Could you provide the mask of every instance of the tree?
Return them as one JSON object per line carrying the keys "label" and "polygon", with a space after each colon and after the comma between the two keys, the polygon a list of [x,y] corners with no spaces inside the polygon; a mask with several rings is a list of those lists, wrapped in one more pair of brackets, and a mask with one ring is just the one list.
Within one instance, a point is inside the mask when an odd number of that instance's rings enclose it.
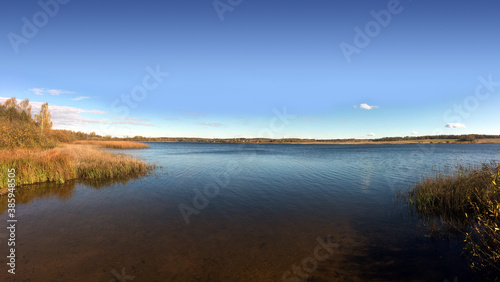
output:
{"label": "tree", "polygon": [[36,122],[40,127],[42,132],[46,130],[50,130],[52,126],[51,115],[48,109],[48,103],[43,103],[39,114],[35,114],[35,118]]}
{"label": "tree", "polygon": [[[23,118],[26,119],[27,117],[27,121],[31,121],[32,120],[31,111],[32,107],[29,103],[29,101],[30,100],[26,99],[19,103],[19,108],[21,112]],[[26,118],[23,117],[26,116]]]}
{"label": "tree", "polygon": [[7,110],[11,108],[12,108],[16,109],[17,107],[17,101],[15,97],[13,97],[11,98],[6,100],[4,104],[4,105]]}
{"label": "tree", "polygon": [[459,140],[459,141],[466,142],[474,142],[476,140],[475,135],[462,135]]}

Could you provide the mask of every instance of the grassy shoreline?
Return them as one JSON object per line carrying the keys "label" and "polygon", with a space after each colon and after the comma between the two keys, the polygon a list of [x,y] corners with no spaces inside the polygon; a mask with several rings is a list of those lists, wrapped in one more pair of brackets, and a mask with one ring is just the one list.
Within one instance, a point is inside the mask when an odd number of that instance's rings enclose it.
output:
{"label": "grassy shoreline", "polygon": [[422,180],[408,191],[401,195],[412,213],[430,222],[437,220],[440,221],[443,231],[450,228],[461,233],[466,244],[464,253],[469,260],[471,268],[489,273],[498,278],[500,277],[500,163],[495,162],[484,164],[480,167],[470,168],[459,168],[457,172],[451,175],[438,174],[434,177],[429,177]]}
{"label": "grassy shoreline", "polygon": [[[81,142],[66,144],[62,144],[55,148],[43,150],[39,149],[17,149],[0,151],[0,171],[6,171],[14,167],[16,171],[16,184],[20,185],[54,181],[62,183],[68,180],[77,179],[113,179],[130,176],[146,175],[154,166],[124,154],[119,154],[101,150],[98,148],[148,148],[146,144],[122,141],[114,142],[86,142]],[[0,195],[7,193],[7,173],[2,173],[0,177]]]}

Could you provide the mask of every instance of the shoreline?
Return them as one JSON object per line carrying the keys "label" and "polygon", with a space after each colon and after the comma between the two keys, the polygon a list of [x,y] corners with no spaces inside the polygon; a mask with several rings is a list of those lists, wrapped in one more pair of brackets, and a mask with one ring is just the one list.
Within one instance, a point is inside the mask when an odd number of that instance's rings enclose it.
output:
{"label": "shoreline", "polygon": [[401,141],[368,141],[364,140],[360,141],[344,141],[346,142],[338,141],[315,141],[293,142],[278,142],[279,139],[274,139],[271,141],[251,141],[247,140],[243,141],[233,141],[218,139],[209,139],[211,140],[195,141],[196,140],[174,141],[166,140],[138,141],[136,142],[159,143],[207,143],[230,144],[271,144],[284,145],[288,144],[293,145],[403,145],[414,144],[429,145],[444,144],[448,145],[453,144],[500,144],[500,139],[489,139],[470,141],[443,140],[438,141],[428,140],[415,141],[417,140]]}
{"label": "shoreline", "polygon": [[[155,166],[126,154],[100,150],[107,147],[96,144],[71,144],[65,143],[51,149],[17,149],[2,151],[0,153],[0,168],[6,171],[13,168],[15,169],[16,187],[20,187],[24,185],[47,182],[52,182],[63,183],[70,180],[101,179],[119,179],[130,178],[147,175]],[[0,195],[8,194],[8,183],[7,174],[0,176]],[[128,142],[126,142],[135,147],[138,143]]]}

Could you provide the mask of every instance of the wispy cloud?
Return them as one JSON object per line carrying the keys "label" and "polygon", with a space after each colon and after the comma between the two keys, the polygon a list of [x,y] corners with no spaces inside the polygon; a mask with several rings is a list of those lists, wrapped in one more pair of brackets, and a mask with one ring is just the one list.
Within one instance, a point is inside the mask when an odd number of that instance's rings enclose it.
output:
{"label": "wispy cloud", "polygon": [[46,91],[46,92],[52,95],[69,94],[74,94],[75,92],[63,90],[53,89],[49,89],[47,90]]}
{"label": "wispy cloud", "polygon": [[44,91],[43,89],[39,88],[34,88],[30,89],[27,89],[32,92],[36,95],[43,95]]}
{"label": "wispy cloud", "polygon": [[94,110],[87,110],[84,112],[88,113],[97,114],[104,114],[108,113],[106,111]]}
{"label": "wispy cloud", "polygon": [[73,100],[77,101],[81,100],[88,99],[91,97],[84,96],[81,96],[77,97],[73,99],[70,100]]}
{"label": "wispy cloud", "polygon": [[318,118],[320,117],[310,116],[298,116],[297,118],[307,121],[312,121],[320,119]]}
{"label": "wispy cloud", "polygon": [[179,119],[177,118],[164,118],[164,120],[172,121],[177,120]]}
{"label": "wispy cloud", "polygon": [[[379,107],[374,105],[369,105],[365,103],[362,103],[361,105],[360,103],[359,108],[369,110],[374,109]],[[354,108],[357,108],[358,106],[356,106],[355,104]]]}
{"label": "wispy cloud", "polygon": [[365,136],[368,137],[373,137],[377,135],[374,133],[369,133]]}
{"label": "wispy cloud", "polygon": [[460,123],[448,123],[444,126],[447,128],[466,128],[466,126],[464,124]]}
{"label": "wispy cloud", "polygon": [[205,114],[194,112],[188,112],[183,114],[195,117],[204,117],[205,115]]}
{"label": "wispy cloud", "polygon": [[345,120],[340,120],[337,122],[341,123],[345,123],[347,121]]}
{"label": "wispy cloud", "polygon": [[219,123],[198,123],[198,125],[208,126],[213,127],[220,127],[223,125]]}
{"label": "wispy cloud", "polygon": [[411,134],[413,135],[417,135],[420,133],[416,131],[412,131]]}
{"label": "wispy cloud", "polygon": [[130,121],[149,121],[148,119],[140,118],[129,118],[123,117],[113,116],[114,119],[116,119]]}
{"label": "wispy cloud", "polygon": [[35,88],[30,88],[32,89],[27,89],[32,92],[36,95],[42,95],[45,93],[47,93],[51,95],[70,94],[74,94],[76,92],[63,90],[57,89],[53,89]]}

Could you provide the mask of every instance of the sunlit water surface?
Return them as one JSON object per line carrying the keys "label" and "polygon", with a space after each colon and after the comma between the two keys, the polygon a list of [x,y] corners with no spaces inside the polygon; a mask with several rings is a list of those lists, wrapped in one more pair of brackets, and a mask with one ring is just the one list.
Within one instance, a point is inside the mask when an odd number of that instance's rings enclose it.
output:
{"label": "sunlit water surface", "polygon": [[[77,182],[23,186],[17,195],[16,276],[8,274],[6,264],[7,246],[5,229],[1,232],[0,281],[284,281],[300,281],[306,279],[313,281],[355,281],[386,280],[409,281],[479,280],[467,267],[465,260],[459,256],[463,247],[459,241],[432,238],[416,219],[407,216],[393,200],[398,189],[405,190],[422,176],[454,171],[457,165],[479,164],[499,157],[500,144],[398,145],[284,145],[176,143],[149,143],[152,148],[136,150],[114,150],[132,155],[159,166],[153,175],[129,181],[93,184]],[[4,196],[1,201],[2,221],[7,227],[6,200]],[[320,242],[330,241],[329,253],[324,250],[317,251]]]}

